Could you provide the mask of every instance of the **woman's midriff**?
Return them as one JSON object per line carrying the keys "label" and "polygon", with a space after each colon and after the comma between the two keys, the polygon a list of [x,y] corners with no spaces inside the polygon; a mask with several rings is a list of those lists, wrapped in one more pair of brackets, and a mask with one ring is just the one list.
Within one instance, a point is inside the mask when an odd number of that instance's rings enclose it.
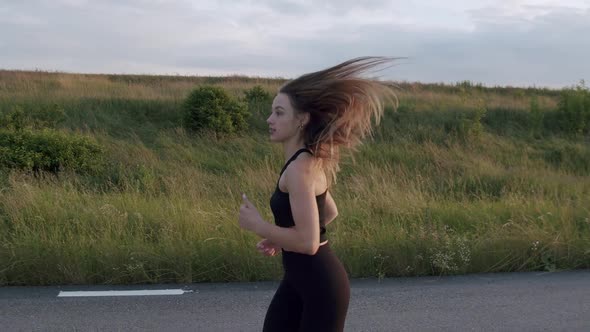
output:
{"label": "woman's midriff", "polygon": [[[328,243],[329,240],[327,240],[325,241],[320,243],[319,246],[326,245],[324,244]],[[292,228],[295,226],[292,226],[288,228]]]}

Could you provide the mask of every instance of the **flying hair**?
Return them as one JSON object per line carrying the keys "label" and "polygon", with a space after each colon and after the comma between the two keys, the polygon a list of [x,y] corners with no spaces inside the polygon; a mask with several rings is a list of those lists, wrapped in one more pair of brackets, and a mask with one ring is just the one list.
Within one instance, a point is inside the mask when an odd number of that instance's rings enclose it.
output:
{"label": "flying hair", "polygon": [[355,152],[362,143],[364,138],[373,135],[372,119],[378,125],[384,113],[385,107],[389,102],[395,111],[398,105],[398,100],[392,88],[384,83],[377,80],[359,77],[361,74],[382,65],[390,63],[400,58],[382,57],[358,57],[332,67],[303,75],[286,83],[279,89],[279,93],[286,93],[296,113],[310,113],[309,123],[303,129],[304,144],[312,151],[319,162],[319,166],[329,175],[329,182],[336,181],[336,175],[339,170],[340,150],[343,147]]}

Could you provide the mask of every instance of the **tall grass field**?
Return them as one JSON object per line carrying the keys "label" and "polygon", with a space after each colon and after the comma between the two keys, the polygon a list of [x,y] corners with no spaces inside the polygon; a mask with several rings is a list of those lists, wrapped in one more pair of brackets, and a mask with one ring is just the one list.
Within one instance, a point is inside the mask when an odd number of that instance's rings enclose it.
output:
{"label": "tall grass field", "polygon": [[[256,252],[257,235],[240,229],[237,218],[244,191],[269,223],[273,221],[268,203],[284,161],[282,146],[270,142],[265,121],[270,111],[270,100],[252,102],[243,96],[257,86],[273,96],[284,80],[260,78],[123,75],[91,75],[44,72],[0,71],[0,155],[0,202],[0,285],[179,283],[276,280],[282,276],[280,256],[267,257]],[[436,275],[514,271],[549,271],[590,268],[590,145],[587,89],[582,83],[570,89],[556,90],[538,88],[486,87],[468,82],[446,84],[395,83],[399,104],[395,111],[390,105],[374,133],[354,154],[344,152],[338,179],[331,190],[340,214],[327,228],[328,239],[352,278]],[[219,86],[249,107],[248,130],[236,134],[219,136],[209,132],[191,132],[183,127],[183,103],[191,91],[202,85]],[[25,160],[43,160],[42,149],[49,149],[46,142],[64,142],[71,136],[93,148],[74,150],[98,155],[93,163],[64,164],[48,172],[29,161],[18,164],[12,156],[29,156]]]}

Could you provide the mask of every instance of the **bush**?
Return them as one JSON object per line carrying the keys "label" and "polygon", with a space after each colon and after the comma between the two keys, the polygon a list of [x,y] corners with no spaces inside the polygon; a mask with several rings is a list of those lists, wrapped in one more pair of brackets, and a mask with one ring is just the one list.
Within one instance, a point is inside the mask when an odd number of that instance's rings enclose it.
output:
{"label": "bush", "polygon": [[12,168],[30,170],[35,172],[46,171],[56,174],[65,168],[82,173],[93,173],[101,170],[103,149],[87,137],[76,135],[69,135],[50,129],[44,129],[37,132],[26,130],[18,131],[0,130],[0,168]]}
{"label": "bush", "polygon": [[37,108],[30,108],[24,109],[19,106],[15,106],[13,110],[1,117],[0,128],[12,129],[18,131],[28,128],[32,129],[55,128],[57,125],[65,120],[65,113],[62,107],[56,104],[49,105],[37,106]]}
{"label": "bush", "polygon": [[375,138],[380,141],[393,142],[398,141],[402,137],[416,143],[431,142],[438,144],[446,144],[450,141],[465,143],[471,143],[480,139],[484,131],[483,120],[486,119],[487,111],[485,107],[481,106],[477,108],[454,108],[442,107],[438,109],[415,111],[415,104],[410,102],[402,101],[395,112],[389,105],[380,125],[376,127],[375,134]]}
{"label": "bush", "polygon": [[261,103],[259,102],[265,103],[270,102],[272,98],[271,94],[266,91],[262,86],[258,85],[257,85],[246,91],[244,92],[245,96],[245,99],[249,104],[254,103]]}
{"label": "bush", "polygon": [[574,135],[590,133],[590,91],[585,85],[583,79],[576,87],[565,89],[561,93],[558,105],[558,111],[562,128],[566,132]]}
{"label": "bush", "polygon": [[540,110],[538,100],[536,95],[532,95],[530,102],[530,120],[531,122],[530,135],[536,138],[540,138],[543,133],[543,128],[544,114]]}
{"label": "bush", "polygon": [[246,105],[230,97],[223,88],[211,86],[201,86],[190,93],[190,94],[183,104],[185,120],[184,124],[189,131],[198,132],[202,130],[211,130],[216,133],[227,134],[237,133],[247,129],[247,120],[250,115],[247,109]]}
{"label": "bush", "polygon": [[[482,118],[482,124],[485,125],[486,129],[497,135],[512,136],[520,137],[524,134],[529,135],[532,128],[531,111],[510,108],[502,107],[495,107],[487,110],[484,118]],[[541,115],[545,116],[545,112]]]}
{"label": "bush", "polygon": [[486,115],[486,108],[482,106],[474,110],[464,111],[458,110],[452,113],[454,116],[443,123],[445,131],[461,141],[466,142],[479,138],[483,131],[483,126],[481,122],[482,118]]}
{"label": "bush", "polygon": [[590,173],[590,151],[585,148],[583,144],[557,144],[551,145],[542,148],[542,157],[547,163],[558,169],[562,169],[570,173],[581,176],[588,176]]}
{"label": "bush", "polygon": [[273,96],[269,93],[260,85],[256,85],[250,89],[244,91],[244,99],[248,106],[248,110],[251,116],[248,123],[250,128],[259,132],[267,132],[268,128],[266,121],[272,106],[272,102]]}

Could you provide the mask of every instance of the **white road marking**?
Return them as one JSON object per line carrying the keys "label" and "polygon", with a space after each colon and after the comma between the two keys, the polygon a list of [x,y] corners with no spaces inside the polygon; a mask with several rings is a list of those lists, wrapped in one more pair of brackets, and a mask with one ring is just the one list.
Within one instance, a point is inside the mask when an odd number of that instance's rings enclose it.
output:
{"label": "white road marking", "polygon": [[57,297],[80,297],[103,296],[139,296],[162,295],[181,295],[185,293],[192,292],[192,290],[172,289],[164,289],[160,290],[134,290],[116,291],[112,290],[108,291],[60,291]]}

